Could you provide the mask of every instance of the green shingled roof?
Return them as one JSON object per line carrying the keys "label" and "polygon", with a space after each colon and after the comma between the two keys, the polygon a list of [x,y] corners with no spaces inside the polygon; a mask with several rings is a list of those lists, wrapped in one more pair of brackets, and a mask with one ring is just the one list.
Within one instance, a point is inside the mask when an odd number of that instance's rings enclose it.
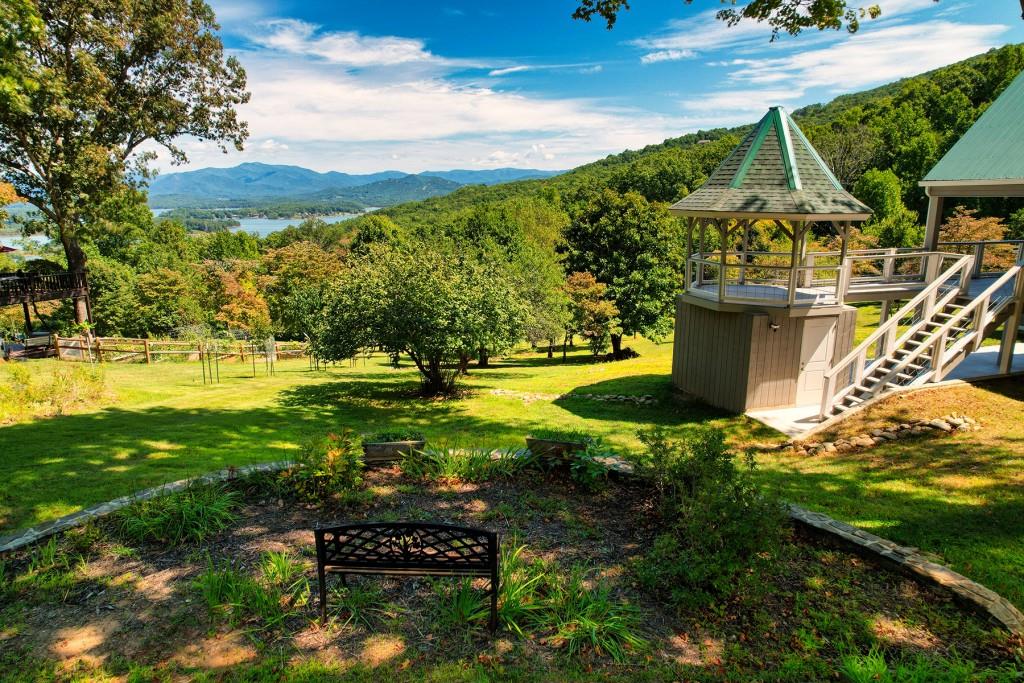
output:
{"label": "green shingled roof", "polygon": [[753,218],[782,218],[796,220],[864,220],[870,216],[871,209],[846,192],[791,117],[781,107],[773,107],[715,171],[704,185],[672,206],[669,210],[678,215]]}
{"label": "green shingled roof", "polygon": [[949,181],[989,181],[1024,180],[1024,73],[1021,73],[1003,92],[961,138],[929,172],[922,183]]}

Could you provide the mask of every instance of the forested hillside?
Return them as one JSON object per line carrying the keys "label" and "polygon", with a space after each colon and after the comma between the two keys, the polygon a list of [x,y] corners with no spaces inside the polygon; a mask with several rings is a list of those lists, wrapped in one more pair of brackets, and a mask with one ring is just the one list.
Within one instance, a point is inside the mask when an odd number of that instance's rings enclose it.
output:
{"label": "forested hillside", "polygon": [[[97,333],[107,335],[145,336],[227,334],[319,339],[325,354],[340,358],[381,331],[363,330],[358,338],[329,324],[364,306],[356,322],[384,316],[374,289],[398,286],[393,274],[401,263],[403,281],[422,283],[423,291],[405,304],[440,303],[481,312],[456,344],[464,357],[467,343],[484,358],[522,339],[553,347],[567,337],[585,338],[597,352],[624,353],[620,342],[635,333],[658,337],[670,329],[672,296],[682,285],[682,238],[678,221],[669,216],[666,206],[699,186],[748,129],[743,127],[703,131],[617,154],[551,178],[462,187],[445,196],[396,206],[331,227],[313,219],[264,239],[234,233],[192,234],[174,220],[154,220],[142,194],[130,190],[108,199],[87,247]],[[796,111],[795,118],[847,187],[876,210],[876,217],[864,227],[861,243],[892,247],[919,244],[924,197],[916,183],[1024,67],[1024,46],[1011,45],[933,72]],[[992,232],[1024,238],[1024,214],[1018,201],[985,200],[975,206],[981,213],[1010,219]],[[47,260],[18,264],[0,255],[0,270],[27,266],[36,269],[63,267],[63,256],[55,249]],[[69,309],[40,307],[39,312],[53,330],[72,327]],[[0,324],[18,329],[20,311],[0,311]],[[780,237],[764,225],[755,237],[766,247]],[[409,264],[434,264],[432,273],[409,270]],[[424,319],[444,319],[446,311],[423,312]],[[467,292],[480,295],[469,302],[457,298]],[[392,334],[408,331],[398,320]],[[431,288],[453,295],[447,302]],[[437,348],[455,349],[447,338]],[[358,289],[345,289],[362,276]]]}

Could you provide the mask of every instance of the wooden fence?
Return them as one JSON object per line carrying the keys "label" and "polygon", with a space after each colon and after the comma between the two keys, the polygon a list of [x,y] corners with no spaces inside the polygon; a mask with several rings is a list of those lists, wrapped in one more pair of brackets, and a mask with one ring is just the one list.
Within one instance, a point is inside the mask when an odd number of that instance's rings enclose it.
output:
{"label": "wooden fence", "polygon": [[270,354],[274,359],[306,356],[306,343],[300,342],[265,342],[208,340],[202,341],[188,341],[103,337],[61,337],[54,335],[53,341],[57,357],[62,360],[79,361],[152,363],[174,361],[198,361],[205,355],[214,355],[219,361],[236,359],[242,362],[252,361],[253,357],[264,358]]}

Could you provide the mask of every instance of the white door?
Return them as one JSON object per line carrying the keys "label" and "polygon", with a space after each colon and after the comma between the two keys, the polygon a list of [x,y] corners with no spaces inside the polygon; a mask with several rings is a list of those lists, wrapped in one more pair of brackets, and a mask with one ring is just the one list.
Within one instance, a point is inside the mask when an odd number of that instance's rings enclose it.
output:
{"label": "white door", "polygon": [[831,317],[805,319],[800,354],[800,370],[797,388],[796,405],[820,404],[824,383],[824,374],[831,364],[835,338],[836,319]]}

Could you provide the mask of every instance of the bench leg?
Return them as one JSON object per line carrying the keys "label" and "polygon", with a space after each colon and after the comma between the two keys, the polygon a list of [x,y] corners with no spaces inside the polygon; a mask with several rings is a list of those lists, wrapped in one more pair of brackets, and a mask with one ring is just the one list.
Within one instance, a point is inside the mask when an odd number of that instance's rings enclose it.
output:
{"label": "bench leg", "polygon": [[490,612],[490,619],[489,626],[491,633],[496,633],[498,626],[498,586],[492,582],[491,589]]}
{"label": "bench leg", "polygon": [[318,571],[319,596],[320,600],[321,623],[326,625],[327,617],[327,606],[326,599],[327,597],[325,572],[321,566]]}

